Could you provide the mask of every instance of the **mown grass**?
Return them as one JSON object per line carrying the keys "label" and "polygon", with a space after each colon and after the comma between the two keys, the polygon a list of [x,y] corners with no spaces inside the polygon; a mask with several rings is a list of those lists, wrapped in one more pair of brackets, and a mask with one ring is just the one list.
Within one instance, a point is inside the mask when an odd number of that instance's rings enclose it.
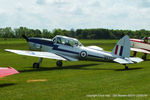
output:
{"label": "mown grass", "polygon": [[[132,100],[134,99],[138,100],[149,99],[150,91],[149,92],[150,86],[150,67],[149,69],[150,60],[149,62],[150,57],[148,57],[148,60],[141,63],[129,65],[130,70],[124,70],[124,66],[116,63],[104,62],[79,61],[77,62],[64,62],[64,67],[61,69],[57,68],[55,64],[56,60],[44,59],[40,69],[33,69],[32,64],[38,60],[38,58],[22,56],[6,52],[2,49],[8,48],[15,49],[28,49],[28,46],[25,40],[9,40],[5,41],[1,39],[0,42],[0,66],[3,67],[11,66],[15,68],[20,71],[20,74],[10,76],[0,79],[0,100],[99,100],[103,99],[114,100],[124,100],[128,99]],[[96,45],[101,47],[105,50],[111,51],[117,40],[80,40],[85,46],[92,45]],[[126,95],[131,94],[145,94],[149,96],[143,97],[135,97],[137,96],[129,97],[111,97],[115,94],[122,94]],[[87,95],[93,95],[91,94],[98,95],[102,95],[107,94],[112,95],[109,97],[87,97]],[[39,79],[44,79],[48,81],[42,82],[32,82],[28,83],[27,80],[36,80]],[[139,58],[143,54],[138,54]]]}

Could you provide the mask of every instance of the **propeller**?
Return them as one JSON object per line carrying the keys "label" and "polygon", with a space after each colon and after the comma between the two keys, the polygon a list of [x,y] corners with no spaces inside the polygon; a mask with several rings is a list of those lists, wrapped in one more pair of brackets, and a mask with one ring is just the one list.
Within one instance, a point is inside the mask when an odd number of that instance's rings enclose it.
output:
{"label": "propeller", "polygon": [[22,36],[27,42],[29,40],[27,36],[23,34]]}

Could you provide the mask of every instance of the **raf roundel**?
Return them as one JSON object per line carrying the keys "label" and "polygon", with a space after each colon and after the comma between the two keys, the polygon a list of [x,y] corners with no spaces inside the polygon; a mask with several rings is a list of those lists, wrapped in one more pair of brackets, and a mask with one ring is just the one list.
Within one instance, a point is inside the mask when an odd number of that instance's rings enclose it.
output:
{"label": "raf roundel", "polygon": [[86,58],[87,56],[87,52],[85,51],[81,51],[80,54],[81,59],[82,58]]}

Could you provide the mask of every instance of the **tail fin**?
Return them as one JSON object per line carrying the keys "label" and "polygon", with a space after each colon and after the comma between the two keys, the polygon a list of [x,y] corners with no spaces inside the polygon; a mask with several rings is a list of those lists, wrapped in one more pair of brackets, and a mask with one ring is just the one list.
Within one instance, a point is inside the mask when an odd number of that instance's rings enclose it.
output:
{"label": "tail fin", "polygon": [[119,56],[123,58],[128,57],[126,58],[130,57],[130,40],[129,36],[125,35],[124,37],[120,39],[113,49],[112,54]]}

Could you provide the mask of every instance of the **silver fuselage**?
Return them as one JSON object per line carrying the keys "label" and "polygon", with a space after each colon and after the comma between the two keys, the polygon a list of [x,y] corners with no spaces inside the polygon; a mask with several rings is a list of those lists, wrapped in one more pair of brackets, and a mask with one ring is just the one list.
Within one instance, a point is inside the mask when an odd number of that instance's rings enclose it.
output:
{"label": "silver fuselage", "polygon": [[28,41],[30,50],[42,51],[46,52],[50,52],[55,53],[55,54],[63,57],[67,59],[72,61],[83,60],[112,60],[116,58],[111,52],[107,52],[102,50],[96,50],[86,47],[82,46],[84,45],[78,46],[69,46],[64,44],[60,44],[52,41],[51,39],[39,38],[29,38],[29,40]]}

